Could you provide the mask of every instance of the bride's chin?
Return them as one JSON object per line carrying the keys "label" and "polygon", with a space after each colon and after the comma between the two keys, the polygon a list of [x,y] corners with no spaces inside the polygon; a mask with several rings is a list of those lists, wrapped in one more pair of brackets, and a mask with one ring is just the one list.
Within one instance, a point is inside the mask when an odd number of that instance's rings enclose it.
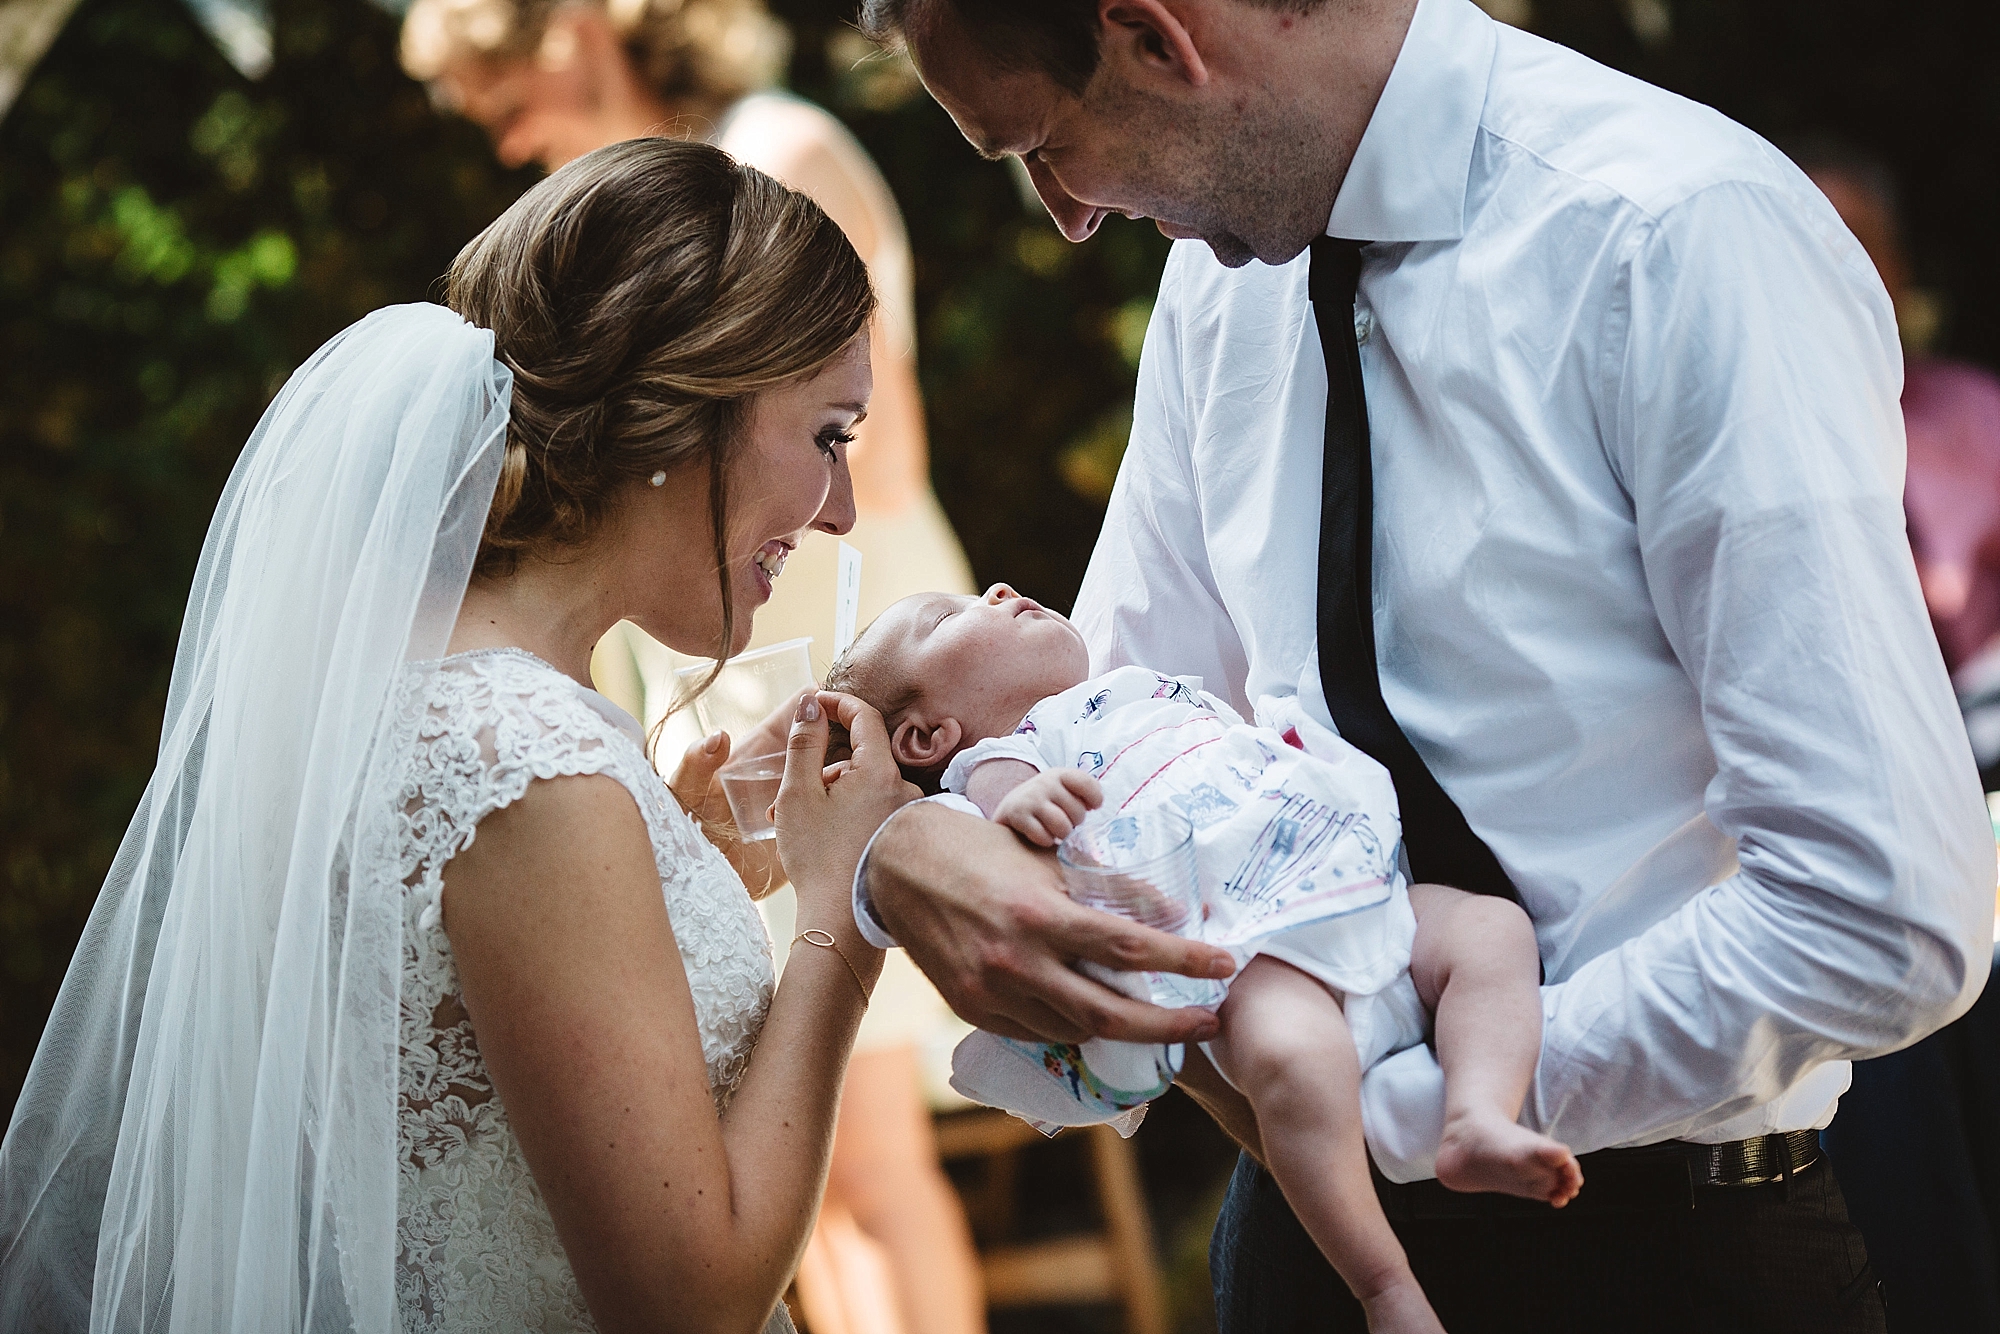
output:
{"label": "bride's chin", "polygon": [[734,655],[745,650],[754,634],[754,618],[767,599],[739,596],[734,606],[731,627],[731,642],[730,653]]}
{"label": "bride's chin", "polygon": [[[715,658],[722,631],[722,613],[719,604],[712,603],[697,616],[683,615],[670,620],[663,618],[633,617],[640,629],[665,646],[690,658],[709,659]],[[740,652],[750,636],[754,608],[746,607],[739,596],[736,601],[731,629],[730,655]]]}

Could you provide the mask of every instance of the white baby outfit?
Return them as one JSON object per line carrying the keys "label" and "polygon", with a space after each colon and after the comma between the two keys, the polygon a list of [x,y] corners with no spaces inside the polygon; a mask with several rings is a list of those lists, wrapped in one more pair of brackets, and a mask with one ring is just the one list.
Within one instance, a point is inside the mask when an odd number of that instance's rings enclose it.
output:
{"label": "white baby outfit", "polygon": [[[1408,973],[1416,924],[1399,864],[1400,824],[1392,780],[1379,764],[1306,715],[1291,698],[1259,700],[1255,727],[1198,683],[1124,666],[1039,702],[1012,735],[980,741],[954,757],[942,780],[946,791],[962,794],[975,767],[1000,758],[1024,761],[1039,770],[1079,769],[1098,778],[1105,797],[1095,820],[1160,803],[1180,812],[1193,824],[1202,913],[1183,933],[1232,951],[1240,965],[1261,953],[1289,962],[1339,992],[1363,1068],[1423,1040],[1429,1024]],[[1180,1068],[1181,1049],[1097,1040],[1079,1045],[1019,1042],[981,1031],[968,1036],[954,1055],[953,1084],[962,1094],[1047,1127],[1107,1122],[1130,1134],[1149,1099],[1163,1092]],[[1142,974],[1101,975],[1132,996],[1185,1005],[1187,980]]]}

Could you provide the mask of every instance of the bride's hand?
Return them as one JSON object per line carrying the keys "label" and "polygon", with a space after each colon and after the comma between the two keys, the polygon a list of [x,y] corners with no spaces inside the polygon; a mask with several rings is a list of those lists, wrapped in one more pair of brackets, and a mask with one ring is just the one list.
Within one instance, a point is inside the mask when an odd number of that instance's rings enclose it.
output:
{"label": "bride's hand", "polygon": [[[790,734],[785,774],[775,806],[778,851],[804,903],[808,897],[835,897],[845,905],[859,858],[876,829],[892,812],[922,794],[904,779],[890,752],[889,741],[880,712],[850,695],[820,691],[801,699]],[[827,763],[830,738],[835,728],[846,733],[852,752],[833,764]]]}
{"label": "bride's hand", "polygon": [[787,879],[773,840],[745,841],[736,834],[733,815],[717,773],[736,755],[771,754],[784,747],[788,725],[798,702],[794,698],[772,719],[762,724],[739,746],[727,732],[717,732],[688,746],[668,783],[678,802],[696,818],[705,836],[721,851],[744,882],[752,898],[763,898]]}

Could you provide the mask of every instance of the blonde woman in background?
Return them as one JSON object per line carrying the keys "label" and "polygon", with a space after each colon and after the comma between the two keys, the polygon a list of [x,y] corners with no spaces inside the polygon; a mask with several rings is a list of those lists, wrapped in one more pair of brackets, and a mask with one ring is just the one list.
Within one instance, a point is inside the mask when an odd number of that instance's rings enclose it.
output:
{"label": "blonde woman in background", "polygon": [[[909,243],[895,200],[864,149],[832,115],[772,86],[790,46],[786,29],[752,0],[414,0],[402,32],[404,65],[439,101],[487,129],[505,165],[538,162],[549,170],[608,143],[655,135],[706,140],[810,196],[837,222],[866,262],[881,303],[870,333],[875,393],[849,453],[858,519],[846,540],[862,552],[861,623],[908,593],[930,589],[973,590],[969,568],[929,485],[926,433],[915,364],[915,326]],[[919,1065],[918,1042],[957,1022],[901,951],[892,951],[859,1037],[845,1085],[825,1206],[799,1277],[800,1300],[816,1334],[970,1334],[985,1327],[977,1263],[962,1210],[936,1159]],[[810,634],[820,669],[831,655],[837,538],[812,532],[791,557],[758,621],[752,648]],[[592,668],[602,688],[651,724],[668,710],[677,657],[633,627],[623,626],[601,644]],[[696,740],[686,713],[671,719],[670,741]],[[789,922],[773,920],[775,938],[790,939]],[[789,894],[769,901],[783,919]]]}

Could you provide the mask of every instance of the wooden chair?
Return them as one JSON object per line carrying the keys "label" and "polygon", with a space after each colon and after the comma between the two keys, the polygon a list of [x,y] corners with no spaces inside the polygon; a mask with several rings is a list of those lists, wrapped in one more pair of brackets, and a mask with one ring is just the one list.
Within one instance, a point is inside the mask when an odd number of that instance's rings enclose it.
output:
{"label": "wooden chair", "polygon": [[[1090,1162],[1103,1223],[1101,1231],[1019,1244],[1001,1244],[984,1248],[981,1255],[988,1305],[994,1308],[1055,1304],[1117,1303],[1124,1309],[1127,1334],[1166,1334],[1167,1326],[1160,1269],[1132,1146],[1108,1126],[1088,1127]],[[942,1115],[935,1121],[942,1160],[985,1159],[984,1179],[968,1203],[969,1210],[1002,1233],[1011,1225],[1019,1150],[1045,1138],[1026,1123],[1003,1112],[984,1108]]]}

